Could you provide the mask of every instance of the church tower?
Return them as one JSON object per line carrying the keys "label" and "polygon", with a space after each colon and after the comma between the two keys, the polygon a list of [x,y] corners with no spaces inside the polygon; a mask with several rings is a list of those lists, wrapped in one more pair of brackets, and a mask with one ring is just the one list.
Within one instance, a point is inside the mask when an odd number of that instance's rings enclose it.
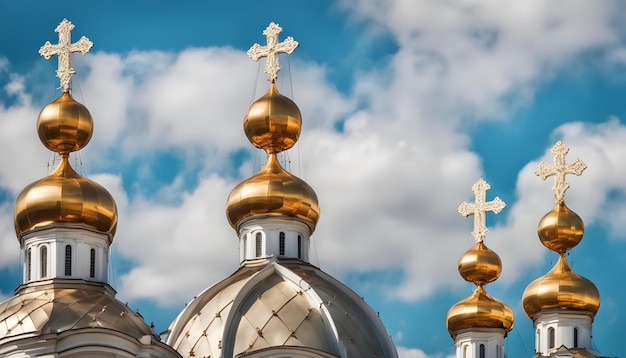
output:
{"label": "church tower", "polygon": [[513,328],[514,318],[511,308],[505,303],[490,296],[483,286],[496,280],[500,276],[502,265],[500,257],[485,245],[484,239],[487,232],[485,216],[487,212],[499,213],[505,206],[504,202],[497,197],[492,201],[486,202],[486,193],[491,187],[481,178],[473,185],[472,189],[475,195],[475,203],[471,204],[463,201],[458,210],[465,217],[474,215],[474,229],[472,233],[477,243],[462,255],[458,265],[459,272],[466,281],[474,283],[476,287],[471,295],[452,306],[448,312],[446,324],[449,332],[455,343],[457,358],[504,358],[503,341],[509,331]]}
{"label": "church tower", "polygon": [[265,71],[269,77],[269,90],[251,105],[244,119],[243,129],[251,143],[267,153],[267,162],[261,171],[237,185],[231,192],[226,205],[226,216],[240,244],[239,269],[230,276],[204,291],[188,304],[169,328],[168,342],[184,357],[336,357],[349,358],[376,357],[397,358],[396,349],[380,318],[364,300],[347,287],[309,262],[309,243],[319,218],[320,210],[317,195],[307,183],[282,167],[276,155],[293,147],[299,137],[302,123],[300,110],[293,101],[279,92],[275,81],[279,70],[279,53],[291,54],[299,44],[292,38],[279,42],[277,37],[283,30],[276,23],[270,23],[263,33],[267,39],[267,46],[255,44],[247,53],[254,61],[267,56]]}
{"label": "church tower", "polygon": [[593,351],[591,346],[592,324],[600,305],[600,296],[597,287],[589,280],[575,273],[570,267],[566,259],[566,253],[577,245],[583,239],[584,225],[581,218],[565,205],[565,193],[569,186],[565,179],[566,174],[581,175],[587,166],[579,159],[567,165],[565,157],[569,149],[559,141],[553,147],[551,151],[554,156],[554,164],[541,163],[535,173],[543,179],[555,175],[555,181],[552,188],[555,198],[555,208],[546,214],[541,220],[538,227],[538,236],[544,246],[558,254],[559,258],[555,265],[548,273],[529,284],[523,294],[523,307],[528,317],[533,320],[535,335],[535,347],[536,357],[604,357],[598,353]]}
{"label": "church tower", "polygon": [[0,356],[5,357],[180,357],[175,351],[163,343],[138,313],[133,311],[115,298],[115,290],[109,285],[107,276],[109,251],[116,230],[118,214],[114,199],[104,187],[78,174],[70,165],[69,155],[87,146],[93,132],[93,120],[86,107],[71,97],[71,77],[75,72],[71,65],[72,52],[87,53],[94,44],[83,36],[77,43],[71,43],[70,34],[75,25],[64,19],[55,30],[59,35],[59,43],[54,45],[47,42],[38,52],[47,59],[57,54],[59,66],[56,74],[60,78],[62,94],[42,109],[37,122],[37,131],[42,144],[61,158],[57,168],[47,176],[25,187],[17,197],[14,210],[15,231],[23,254],[23,283],[16,290],[16,295],[0,304]]}

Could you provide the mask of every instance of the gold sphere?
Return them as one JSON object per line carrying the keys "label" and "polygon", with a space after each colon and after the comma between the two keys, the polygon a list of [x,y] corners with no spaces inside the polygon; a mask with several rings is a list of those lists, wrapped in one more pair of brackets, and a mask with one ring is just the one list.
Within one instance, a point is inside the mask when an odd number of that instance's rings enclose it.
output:
{"label": "gold sphere", "polygon": [[580,276],[571,270],[562,254],[555,266],[545,275],[532,282],[524,291],[522,305],[528,317],[532,319],[538,312],[555,310],[560,311],[580,311],[589,313],[593,318],[598,311],[600,304],[600,296],[597,288],[592,281]]}
{"label": "gold sphere", "polygon": [[257,174],[237,185],[231,192],[227,201],[227,206],[226,210],[228,219],[231,226],[238,231],[240,222],[246,218],[258,216],[285,216],[298,218],[308,225],[312,234],[319,218],[320,212],[317,196],[313,189],[304,181],[284,170],[279,164],[275,154],[270,154],[266,166]]}
{"label": "gold sphere", "polygon": [[111,241],[117,226],[117,210],[115,202],[111,194],[102,186],[76,173],[70,165],[67,156],[61,158],[59,166],[48,176],[27,186],[17,197],[14,210],[14,220],[15,228],[19,241],[23,234],[31,230],[58,223],[84,224],[99,231],[110,233]]}
{"label": "gold sphere", "polygon": [[447,315],[446,325],[451,336],[454,338],[459,331],[472,328],[497,328],[505,330],[504,336],[513,328],[514,322],[514,316],[510,307],[503,302],[492,297],[479,285],[473,293],[465,299],[460,301],[450,308]]}
{"label": "gold sphere", "polygon": [[300,135],[302,122],[300,110],[292,100],[280,94],[272,81],[270,88],[267,93],[252,104],[247,113],[244,120],[244,130],[246,135],[252,144],[257,148],[264,149],[268,154],[281,152],[290,148],[295,144]]}
{"label": "gold sphere", "polygon": [[543,245],[549,249],[558,253],[563,254],[577,245],[582,239],[584,232],[584,224],[581,218],[567,207],[564,202],[560,202],[557,207],[545,215],[541,220],[538,227],[538,235]]}
{"label": "gold sphere", "polygon": [[467,281],[480,285],[486,284],[494,281],[501,275],[502,263],[500,257],[493,251],[486,246],[482,240],[464,253],[458,263],[458,270],[462,277]]}
{"label": "gold sphere", "polygon": [[85,106],[74,100],[68,92],[64,92],[61,96],[44,107],[40,113],[37,123],[37,128],[39,137],[44,146],[50,150],[59,153],[67,153],[79,150],[89,143],[93,132],[93,120],[89,112]]}

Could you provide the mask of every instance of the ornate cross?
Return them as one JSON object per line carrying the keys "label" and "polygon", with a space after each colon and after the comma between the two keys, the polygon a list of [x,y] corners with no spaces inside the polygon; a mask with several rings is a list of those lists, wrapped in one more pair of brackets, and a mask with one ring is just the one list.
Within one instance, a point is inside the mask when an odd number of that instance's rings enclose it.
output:
{"label": "ornate cross", "polygon": [[474,229],[472,233],[477,243],[484,241],[485,234],[489,231],[486,227],[486,220],[485,213],[490,211],[497,214],[507,205],[498,197],[489,202],[486,202],[486,192],[490,189],[490,185],[481,178],[473,185],[472,190],[475,195],[475,203],[462,202],[458,209],[458,212],[465,217],[470,215],[474,215]]}
{"label": "ornate cross", "polygon": [[573,162],[566,165],[565,158],[570,149],[564,145],[559,141],[552,147],[551,152],[554,157],[554,164],[548,164],[542,161],[537,169],[536,168],[535,174],[544,180],[548,177],[554,175],[555,177],[555,181],[552,190],[554,191],[556,204],[560,204],[564,201],[565,193],[569,186],[565,179],[566,174],[573,174],[580,176],[587,167],[585,163],[578,158]]}
{"label": "ornate cross", "polygon": [[94,44],[84,36],[76,43],[71,44],[71,32],[75,26],[65,18],[54,30],[59,34],[59,43],[54,45],[48,41],[40,48],[39,52],[47,61],[53,55],[58,55],[58,64],[57,77],[60,79],[62,92],[69,92],[72,76],[75,72],[71,65],[71,53],[76,52],[87,53]]}
{"label": "ornate cross", "polygon": [[264,72],[268,74],[270,82],[274,82],[280,69],[278,55],[281,53],[291,54],[299,44],[291,36],[282,42],[278,43],[278,34],[282,32],[282,28],[273,22],[271,22],[267,28],[263,32],[267,40],[267,46],[262,46],[255,43],[247,52],[248,56],[256,62],[262,57],[267,57]]}

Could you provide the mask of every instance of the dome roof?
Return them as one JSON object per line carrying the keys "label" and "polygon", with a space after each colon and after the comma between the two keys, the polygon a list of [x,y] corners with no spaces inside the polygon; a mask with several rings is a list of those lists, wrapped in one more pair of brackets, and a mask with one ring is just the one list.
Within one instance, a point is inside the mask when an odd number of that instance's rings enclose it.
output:
{"label": "dome roof", "polygon": [[562,254],[558,261],[551,271],[531,283],[526,289],[523,295],[523,307],[528,317],[532,319],[538,313],[544,311],[556,310],[561,311],[575,311],[588,312],[593,318],[598,311],[600,304],[600,296],[597,288],[592,281],[580,276],[571,270]]}
{"label": "dome roof", "polygon": [[306,223],[313,232],[319,218],[320,210],[316,193],[306,182],[288,172],[281,167],[275,154],[270,154],[266,166],[257,174],[237,185],[231,192],[227,201],[226,213],[230,224],[237,231],[242,220],[253,217],[274,216],[287,216],[296,218]]}
{"label": "dome roof", "polygon": [[57,223],[84,224],[99,231],[106,232],[112,237],[115,233],[118,218],[116,204],[111,194],[100,185],[76,173],[69,163],[67,156],[64,156],[56,169],[48,176],[27,186],[18,196],[15,203],[14,214],[15,229],[19,240],[24,233],[34,229]]}
{"label": "dome roof", "polygon": [[62,153],[67,153],[79,150],[88,144],[91,138],[93,131],[93,120],[89,112],[85,106],[73,99],[69,92],[64,92],[61,96],[44,107],[40,113],[37,123],[37,128],[39,137],[44,146],[53,152]]}
{"label": "dome roof", "polygon": [[270,88],[266,94],[254,102],[250,107],[244,119],[244,130],[248,138],[253,145],[258,148],[263,149],[268,153],[278,153],[286,150],[292,147],[298,139],[301,131],[302,122],[300,110],[292,100],[280,94],[277,89],[274,82],[272,82]]}
{"label": "dome roof", "polygon": [[283,349],[287,347],[298,347],[316,352],[322,356],[363,357],[397,357],[394,346],[379,317],[362,299],[347,287],[315,267],[297,260],[283,261],[279,264],[273,261],[262,265],[245,265],[228,278],[205,291],[192,301],[171,325],[168,343],[178,351],[201,357],[231,357]]}
{"label": "dome roof", "polygon": [[500,257],[493,251],[486,246],[483,241],[479,241],[476,245],[465,252],[459,260],[458,269],[462,277],[467,281],[482,285],[495,281],[500,276],[502,268],[502,263]]}
{"label": "dome roof", "polygon": [[538,235],[543,245],[549,249],[558,253],[563,254],[577,245],[582,239],[584,232],[584,224],[581,218],[573,211],[572,212],[563,202],[558,203],[556,207],[542,218],[538,226]]}
{"label": "dome roof", "polygon": [[14,209],[14,222],[18,240],[28,231],[57,223],[83,224],[94,229],[110,234],[111,241],[115,232],[118,218],[116,204],[111,194],[100,185],[76,173],[69,163],[69,153],[81,149],[88,144],[93,132],[93,120],[86,107],[73,99],[69,92],[65,90],[61,96],[44,107],[40,113],[37,123],[38,135],[43,145],[50,150],[58,153],[62,157],[58,167],[48,176],[27,186],[17,197]]}
{"label": "dome roof", "polygon": [[503,302],[492,297],[479,285],[470,296],[451,307],[447,315],[446,324],[449,332],[454,339],[458,332],[465,329],[484,328],[499,328],[505,330],[505,334],[513,328],[514,322],[514,316],[510,307]]}
{"label": "dome roof", "polygon": [[146,335],[156,336],[140,315],[121,302],[114,298],[114,290],[105,283],[86,282],[78,286],[74,280],[56,280],[55,283],[50,283],[43,285],[30,285],[22,286],[15,296],[5,301],[0,304],[0,337],[5,338],[29,333],[42,335],[86,328],[101,328],[109,331],[114,330],[138,339]]}

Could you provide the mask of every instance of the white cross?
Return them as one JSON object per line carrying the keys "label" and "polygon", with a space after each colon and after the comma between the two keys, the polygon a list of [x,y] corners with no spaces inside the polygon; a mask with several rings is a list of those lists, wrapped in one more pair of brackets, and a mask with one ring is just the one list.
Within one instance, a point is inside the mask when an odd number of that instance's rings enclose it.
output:
{"label": "white cross", "polygon": [[278,44],[278,34],[282,32],[282,28],[273,22],[271,22],[269,26],[262,32],[266,36],[267,42],[267,46],[262,46],[256,43],[247,51],[248,56],[256,62],[262,57],[267,57],[264,72],[268,74],[270,82],[274,82],[280,69],[278,55],[281,53],[291,54],[299,44],[291,36],[282,42]]}
{"label": "white cross", "polygon": [[89,51],[94,44],[84,36],[76,43],[71,44],[71,32],[75,26],[65,18],[54,30],[59,34],[59,43],[54,45],[48,41],[40,48],[39,52],[47,61],[53,55],[58,55],[58,64],[57,77],[60,79],[62,92],[69,92],[71,83],[71,77],[75,72],[71,65],[71,53],[80,51],[83,55]]}
{"label": "white cross", "polygon": [[489,202],[486,202],[486,192],[490,189],[490,185],[481,178],[473,185],[472,190],[475,195],[475,203],[462,202],[458,209],[458,212],[465,217],[470,215],[474,215],[474,229],[472,233],[477,243],[483,241],[486,233],[488,232],[486,225],[486,220],[485,213],[489,211],[496,213],[497,214],[507,205],[498,197]]}
{"label": "white cross", "polygon": [[536,168],[535,174],[544,180],[548,177],[554,175],[555,177],[555,181],[552,189],[555,194],[555,200],[557,204],[563,203],[566,191],[569,187],[569,183],[565,181],[566,174],[573,174],[580,176],[587,167],[585,163],[578,158],[573,162],[566,165],[565,158],[570,149],[564,145],[559,141],[552,147],[551,152],[554,157],[554,164],[548,164],[542,161],[537,169]]}

